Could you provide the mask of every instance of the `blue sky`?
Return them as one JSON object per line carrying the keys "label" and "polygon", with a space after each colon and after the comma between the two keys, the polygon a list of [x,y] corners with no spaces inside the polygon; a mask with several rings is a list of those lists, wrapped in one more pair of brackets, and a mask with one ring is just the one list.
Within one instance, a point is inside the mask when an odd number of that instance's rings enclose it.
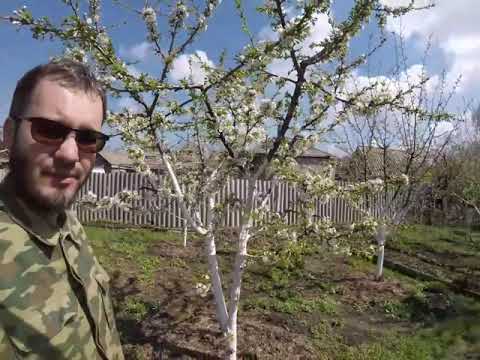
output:
{"label": "blue sky", "polygon": [[[0,54],[1,81],[0,86],[0,116],[5,117],[16,82],[24,72],[38,64],[45,62],[51,57],[62,53],[62,46],[58,42],[34,40],[29,32],[25,30],[18,31],[15,27],[5,22],[0,22],[0,40],[2,44],[2,50]],[[207,33],[203,33],[192,52],[198,49],[212,54],[212,59],[217,58],[219,52],[225,49],[232,53],[240,49],[245,43],[246,39],[245,35],[238,31],[240,24],[233,5],[233,1],[227,0],[217,11]],[[115,46],[127,61],[137,61],[135,48],[145,40],[145,27],[138,16],[126,9],[120,9],[112,4],[112,0],[107,0],[102,3],[102,11],[105,24],[114,25],[125,21],[129,24],[110,31]],[[46,0],[42,1],[32,0],[12,0],[0,2],[0,15],[8,15],[25,4],[35,17],[46,16],[57,20],[68,14],[68,8],[59,0]],[[251,15],[249,20],[254,32],[258,31],[265,23],[265,19],[254,11],[256,1],[249,0],[247,10]],[[155,72],[158,68],[152,55],[143,59],[143,64],[136,66],[142,70]],[[143,1],[134,1],[129,3],[137,4],[137,9],[141,9]]]}
{"label": "blue sky", "polygon": [[[463,78],[458,94],[458,98],[475,99],[480,89],[480,29],[478,22],[480,11],[477,0],[436,0],[437,6],[427,12],[418,12],[407,16],[400,21],[389,21],[387,31],[399,33],[400,24],[405,38],[405,45],[409,64],[413,66],[421,62],[427,40],[432,35],[432,45],[427,68],[430,75],[434,76],[445,70],[449,78],[453,79],[462,74]],[[60,54],[63,50],[60,44],[47,40],[43,41],[33,40],[28,30],[17,31],[15,27],[5,22],[0,22],[0,40],[2,44],[0,55],[1,80],[0,85],[0,117],[5,118],[16,81],[28,69],[40,63],[48,61],[49,57]],[[110,31],[115,46],[127,61],[140,61],[134,68],[156,74],[160,71],[154,55],[150,54],[145,42],[145,27],[139,16],[124,6],[120,9],[112,4],[112,0],[105,0],[102,5],[103,21],[106,26],[127,22],[126,26],[120,26]],[[231,55],[244,46],[247,40],[246,36],[240,30],[240,22],[234,7],[234,0],[224,0],[218,9],[208,29],[188,51],[187,55],[201,50],[206,57],[215,63],[221,50],[227,50]],[[10,0],[0,2],[0,15],[7,15],[25,4],[36,17],[44,15],[57,20],[68,13],[68,8],[59,0]],[[388,43],[369,63],[370,76],[379,75],[386,72],[391,68],[394,51],[392,43]],[[258,0],[244,1],[251,31],[258,37],[263,36],[267,23],[265,18],[255,12],[255,7],[262,2]],[[352,53],[364,53],[369,34],[378,35],[375,26],[367,26],[364,34],[353,43]],[[334,5],[335,14],[339,19],[346,15],[353,0],[335,0]],[[143,7],[144,0],[120,1],[139,10]],[[409,0],[380,0],[389,5],[401,5]],[[416,0],[419,6],[430,1],[424,0]],[[358,75],[367,75],[365,67]],[[177,70],[181,73],[181,62]],[[322,36],[322,28],[317,35]],[[119,105],[112,102],[111,107]],[[460,105],[461,101],[457,100],[456,105]],[[163,23],[159,23],[160,31]]]}

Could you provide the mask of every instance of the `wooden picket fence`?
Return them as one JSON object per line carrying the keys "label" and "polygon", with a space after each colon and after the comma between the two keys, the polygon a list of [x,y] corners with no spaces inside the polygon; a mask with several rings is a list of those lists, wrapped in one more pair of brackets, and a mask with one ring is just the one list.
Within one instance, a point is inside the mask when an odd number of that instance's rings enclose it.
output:
{"label": "wooden picket fence", "polygon": [[[93,173],[79,193],[78,198],[82,197],[90,191],[100,198],[107,196],[113,196],[118,192],[125,190],[138,190],[143,198],[134,204],[134,209],[144,209],[152,211],[126,210],[115,206],[109,209],[94,210],[76,205],[74,206],[81,221],[85,223],[100,222],[111,222],[129,224],[136,226],[151,226],[162,228],[180,229],[184,227],[185,223],[182,211],[176,199],[155,194],[142,188],[151,186],[146,177],[136,173],[114,172],[107,174]],[[272,189],[272,182],[267,180],[258,180],[257,185],[258,191],[263,194],[269,193],[266,204],[268,210],[281,214],[287,224],[296,224],[299,218],[299,193],[294,185],[282,182],[275,182]],[[349,205],[342,197],[331,198],[326,201],[315,200],[314,219],[329,218],[335,223],[346,224],[360,220],[363,216],[362,212]],[[228,199],[241,202],[246,200],[248,187],[248,179],[230,179],[216,196],[216,202],[221,203]],[[241,210],[232,200],[225,207],[222,223],[223,227],[240,227]],[[378,216],[384,200],[381,194],[369,197],[369,206],[373,215]],[[202,221],[206,221],[206,201],[201,207],[200,212]],[[165,177],[159,177],[156,187],[161,188]]]}

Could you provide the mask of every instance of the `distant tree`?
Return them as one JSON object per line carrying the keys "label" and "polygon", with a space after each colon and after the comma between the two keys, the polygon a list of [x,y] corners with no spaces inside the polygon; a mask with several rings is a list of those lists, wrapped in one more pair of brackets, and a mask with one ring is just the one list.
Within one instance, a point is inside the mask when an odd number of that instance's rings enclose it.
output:
{"label": "distant tree", "polygon": [[[399,79],[400,86],[412,89],[407,98],[408,108],[393,108],[387,105],[364,112],[352,111],[341,125],[340,141],[347,145],[346,149],[351,155],[351,161],[346,165],[354,176],[352,180],[368,182],[377,180],[382,198],[381,209],[370,207],[368,194],[360,205],[366,205],[366,212],[379,211],[378,222],[378,231],[375,237],[378,249],[378,257],[376,278],[381,279],[383,275],[384,250],[387,233],[391,227],[404,222],[407,215],[423,195],[432,169],[440,159],[441,154],[447,149],[465,114],[452,115],[448,110],[448,106],[455,93],[458,82],[449,87],[444,76],[435,78],[432,82],[426,71],[425,64],[407,67],[406,57],[402,55],[397,60],[398,66],[395,70],[393,77]],[[370,91],[371,96],[379,96],[398,84],[390,84],[385,80],[380,86],[371,86]],[[415,111],[410,111],[413,107]]]}

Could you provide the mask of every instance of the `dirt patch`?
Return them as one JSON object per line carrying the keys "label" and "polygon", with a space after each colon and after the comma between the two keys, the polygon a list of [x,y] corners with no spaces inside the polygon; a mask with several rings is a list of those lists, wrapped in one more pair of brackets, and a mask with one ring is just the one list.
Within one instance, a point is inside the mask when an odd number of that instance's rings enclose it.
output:
{"label": "dirt patch", "polygon": [[[346,290],[343,298],[345,302],[352,305],[357,304],[372,304],[372,303],[385,301],[393,298],[401,300],[408,296],[408,291],[402,287],[402,286],[399,282],[391,281],[375,281],[372,274],[370,279],[358,275],[351,278],[342,278],[342,285]],[[376,294],[373,297],[372,294]]]}

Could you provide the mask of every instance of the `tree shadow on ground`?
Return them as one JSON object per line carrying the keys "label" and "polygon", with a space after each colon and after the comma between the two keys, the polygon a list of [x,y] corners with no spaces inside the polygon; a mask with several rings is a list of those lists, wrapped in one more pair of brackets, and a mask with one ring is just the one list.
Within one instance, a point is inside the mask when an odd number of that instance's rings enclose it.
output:
{"label": "tree shadow on ground", "polygon": [[[188,296],[180,280],[171,280],[171,285],[167,287],[159,283],[155,283],[156,293],[164,294],[161,299],[155,300],[146,299],[138,280],[133,276],[121,282],[121,275],[117,270],[112,277],[111,283],[112,293],[115,300],[117,319],[116,323],[119,330],[126,358],[130,359],[145,358],[145,355],[138,355],[138,348],[143,348],[143,351],[149,353],[147,358],[156,359],[186,359],[190,358],[199,359],[221,359],[219,357],[177,345],[168,339],[168,334],[183,333],[193,328],[189,325],[194,323],[196,314],[194,309],[198,307],[193,299]],[[148,311],[140,320],[126,314],[122,311],[121,306],[131,296],[141,296],[141,301]],[[217,338],[222,336],[220,330],[204,328],[195,328],[191,334],[184,334],[196,339]],[[202,302],[210,303],[212,299],[206,298]]]}

